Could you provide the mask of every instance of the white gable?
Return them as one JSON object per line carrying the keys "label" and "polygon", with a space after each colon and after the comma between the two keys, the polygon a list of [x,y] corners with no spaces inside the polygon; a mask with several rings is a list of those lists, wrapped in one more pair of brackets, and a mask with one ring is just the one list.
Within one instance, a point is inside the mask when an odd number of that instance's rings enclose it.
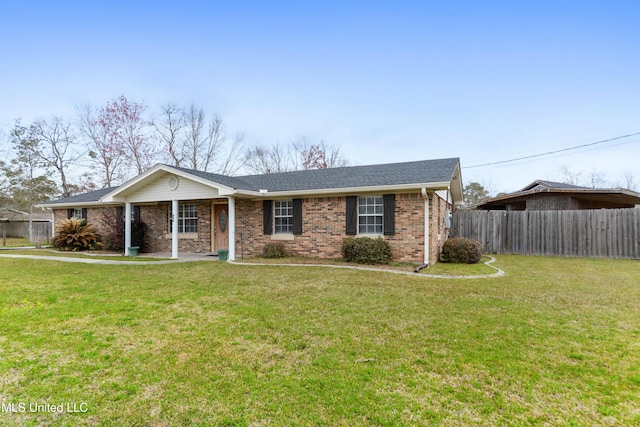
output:
{"label": "white gable", "polygon": [[175,199],[180,200],[207,199],[218,197],[219,193],[218,189],[203,184],[190,179],[165,172],[157,173],[153,180],[139,183],[141,185],[135,185],[125,191],[119,195],[118,200],[134,203],[138,203],[162,201],[167,201]]}

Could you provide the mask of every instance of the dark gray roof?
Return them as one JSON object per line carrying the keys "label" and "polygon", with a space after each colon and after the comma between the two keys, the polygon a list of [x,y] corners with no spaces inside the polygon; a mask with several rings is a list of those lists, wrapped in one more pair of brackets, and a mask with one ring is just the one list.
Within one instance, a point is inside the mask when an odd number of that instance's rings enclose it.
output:
{"label": "dark gray roof", "polygon": [[233,188],[257,191],[262,190],[267,190],[271,192],[282,191],[297,191],[365,187],[395,185],[415,184],[450,181],[459,162],[458,158],[440,159],[398,163],[361,166],[356,166],[253,175],[232,177],[182,168],[175,168],[186,172]]}
{"label": "dark gray roof", "polygon": [[111,187],[80,194],[72,196],[58,199],[47,202],[46,205],[53,204],[64,204],[83,203],[98,202],[102,196],[116,189],[118,187]]}
{"label": "dark gray roof", "polygon": [[289,191],[346,188],[425,183],[450,181],[459,162],[458,158],[431,160],[386,164],[322,169],[240,177],[239,178],[248,182],[259,189],[266,189],[270,191]]}
{"label": "dark gray roof", "polygon": [[546,189],[588,189],[585,187],[564,183],[557,182],[538,179],[533,182],[525,187],[521,191],[535,190],[534,191]]}
{"label": "dark gray roof", "polygon": [[255,190],[249,183],[248,183],[239,177],[235,177],[207,172],[168,165],[165,165],[170,167],[207,180],[235,189]]}
{"label": "dark gray roof", "polygon": [[[270,192],[289,191],[297,191],[402,185],[415,184],[424,184],[438,182],[449,182],[452,178],[459,163],[459,158],[440,159],[374,165],[333,168],[254,175],[234,177],[167,165],[166,166],[234,189],[254,191],[265,190]],[[118,188],[112,187],[51,201],[42,205],[83,203],[98,202],[101,197]]]}

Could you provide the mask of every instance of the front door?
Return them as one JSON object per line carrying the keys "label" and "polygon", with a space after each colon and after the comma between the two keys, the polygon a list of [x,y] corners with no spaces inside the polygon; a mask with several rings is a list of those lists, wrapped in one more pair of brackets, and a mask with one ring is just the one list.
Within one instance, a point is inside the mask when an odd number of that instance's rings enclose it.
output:
{"label": "front door", "polygon": [[216,204],[214,205],[213,242],[213,251],[217,251],[221,249],[228,249],[229,245],[228,214],[228,204]]}

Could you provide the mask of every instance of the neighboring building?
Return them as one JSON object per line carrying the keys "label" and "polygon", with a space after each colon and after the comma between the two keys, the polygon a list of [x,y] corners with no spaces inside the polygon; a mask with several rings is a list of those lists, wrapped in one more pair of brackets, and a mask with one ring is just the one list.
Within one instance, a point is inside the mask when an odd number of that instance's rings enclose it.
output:
{"label": "neighboring building", "polygon": [[640,194],[629,190],[621,189],[597,189],[541,180],[536,180],[519,191],[484,200],[472,207],[484,210],[514,210],[518,211],[565,210],[597,209],[604,208],[633,208],[640,203]]}
{"label": "neighboring building", "polygon": [[450,158],[402,163],[334,168],[234,177],[164,165],[157,165],[120,186],[52,201],[41,205],[54,210],[55,222],[73,216],[84,218],[98,227],[105,212],[120,212],[132,220],[125,222],[125,247],[130,246],[132,221],[140,221],[147,225],[145,245],[148,252],[171,252],[176,259],[180,252],[197,253],[214,253],[222,249],[229,249],[229,259],[259,255],[267,242],[282,241],[291,254],[322,258],[339,258],[342,241],[346,236],[372,236],[385,238],[392,247],[394,260],[421,263],[435,263],[448,232],[449,216],[455,205],[463,202],[459,158]]}
{"label": "neighboring building", "polygon": [[52,233],[52,216],[50,212],[46,212],[40,209],[35,209],[31,214],[18,210],[9,208],[5,209],[0,209],[0,239],[4,236],[8,237],[25,238],[31,237],[33,241],[45,241],[49,239]]}

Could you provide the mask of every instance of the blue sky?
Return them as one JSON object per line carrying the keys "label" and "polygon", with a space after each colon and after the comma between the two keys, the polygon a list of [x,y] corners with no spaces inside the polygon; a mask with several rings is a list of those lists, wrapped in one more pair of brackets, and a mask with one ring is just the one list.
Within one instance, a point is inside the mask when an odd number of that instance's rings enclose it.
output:
{"label": "blue sky", "polygon": [[54,2],[5,0],[0,8],[0,124],[9,125],[17,117],[26,121],[56,115],[72,117],[75,105],[86,103],[101,105],[121,94],[155,108],[166,102],[194,103],[221,114],[231,130],[245,130],[248,144],[285,143],[302,135],[338,146],[355,165],[445,157],[461,157],[464,181],[479,180],[496,191],[514,191],[537,178],[560,179],[562,166],[586,174],[597,168],[612,181],[622,181],[625,172],[634,175],[640,185],[640,136],[557,155],[491,167],[465,168],[470,166],[565,148],[640,131],[640,1],[489,1],[409,2],[344,1],[304,2],[282,1],[153,1],[66,1]]}

